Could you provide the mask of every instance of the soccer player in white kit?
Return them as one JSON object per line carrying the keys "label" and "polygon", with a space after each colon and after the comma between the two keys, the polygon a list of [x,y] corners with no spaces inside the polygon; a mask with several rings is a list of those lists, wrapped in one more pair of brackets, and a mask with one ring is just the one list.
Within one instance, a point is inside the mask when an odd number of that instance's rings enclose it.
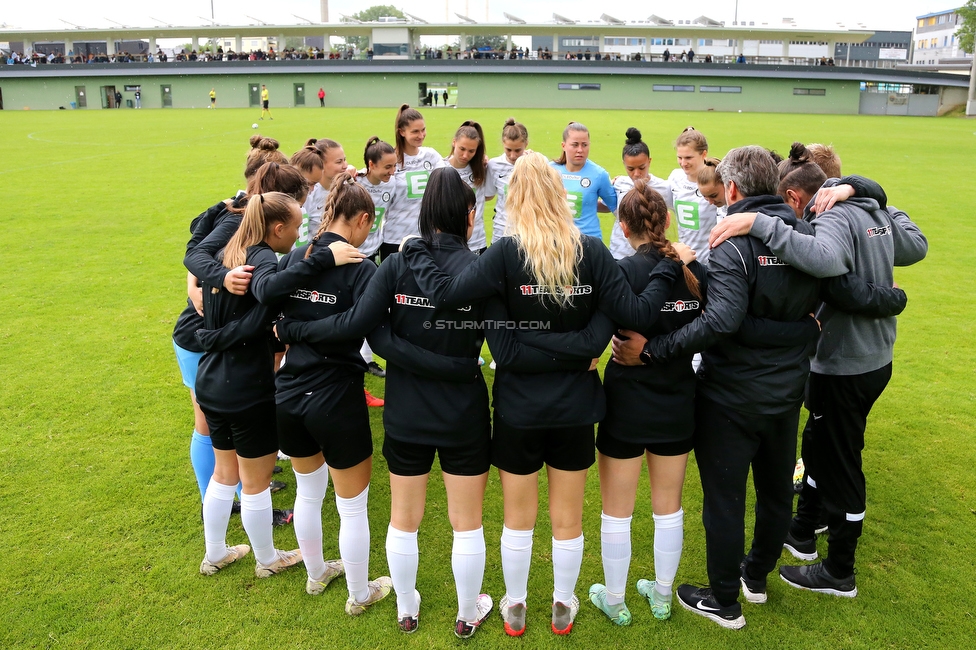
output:
{"label": "soccer player in white kit", "polygon": [[[613,187],[619,200],[634,187],[634,183],[638,180],[644,180],[646,184],[660,194],[668,206],[672,206],[672,195],[670,182],[650,174],[649,167],[651,160],[648,146],[643,142],[641,132],[632,126],[626,132],[626,141],[623,148],[622,157],[626,175],[616,177],[613,182]],[[610,241],[610,251],[614,258],[618,260],[631,256],[636,252],[624,235],[615,211],[615,218]]]}
{"label": "soccer player in white kit", "polygon": [[671,185],[672,207],[678,228],[679,240],[693,249],[697,255],[697,261],[707,266],[709,251],[708,241],[710,232],[717,222],[717,208],[700,195],[698,185],[698,175],[704,166],[708,151],[707,140],[702,133],[689,126],[682,133],[675,142],[675,146],[679,168],[674,170],[669,176],[668,181]]}
{"label": "soccer player in white kit", "polygon": [[495,213],[492,224],[492,244],[504,235],[507,224],[507,216],[505,202],[510,177],[515,163],[526,151],[528,144],[528,133],[526,128],[523,124],[516,122],[514,118],[508,118],[505,123],[502,134],[502,141],[504,153],[489,160],[487,169],[486,192],[489,197],[496,196]]}
{"label": "soccer player in white kit", "polygon": [[451,153],[444,161],[456,170],[462,179],[475,193],[476,199],[474,229],[467,243],[470,250],[480,255],[488,247],[484,227],[484,206],[487,199],[487,185],[486,180],[487,170],[484,135],[481,125],[477,122],[467,120],[459,127],[453,139]]}
{"label": "soccer player in white kit", "polygon": [[394,177],[396,204],[387,212],[383,230],[383,242],[380,247],[381,259],[397,251],[403,238],[409,235],[419,235],[419,214],[422,197],[431,171],[446,164],[442,156],[432,148],[423,146],[426,136],[426,127],[422,113],[404,103],[398,110],[395,122],[395,131],[397,166]]}

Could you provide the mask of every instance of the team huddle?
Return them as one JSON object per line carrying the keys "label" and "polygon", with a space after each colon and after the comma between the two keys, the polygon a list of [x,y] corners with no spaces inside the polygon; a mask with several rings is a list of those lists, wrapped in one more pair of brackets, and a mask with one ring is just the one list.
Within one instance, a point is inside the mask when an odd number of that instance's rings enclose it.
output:
{"label": "team huddle", "polygon": [[[780,577],[794,588],[855,597],[854,558],[865,515],[865,481],[860,462],[867,416],[891,376],[896,317],[908,301],[893,281],[893,268],[924,259],[928,241],[905,213],[890,206],[880,185],[860,176],[841,176],[839,159],[830,147],[794,143],[786,160],[759,146],[742,146],[714,159],[703,134],[689,126],[674,142],[679,167],[665,180],[649,174],[650,150],[637,129],[628,129],[622,152],[624,174],[614,178],[589,159],[589,131],[574,121],[563,132],[561,157],[552,161],[530,149],[527,127],[509,118],[501,132],[502,154],[489,158],[482,125],[466,120],[456,131],[447,158],[426,145],[424,116],[405,104],[397,111],[393,144],[370,137],[359,170],[349,165],[340,143],[314,138],[288,160],[273,139],[253,136],[245,168],[247,190],[208,209],[193,221],[186,255],[188,302],[174,329],[174,348],[196,412],[190,454],[201,495],[206,551],[199,571],[210,576],[253,551],[257,578],[270,577],[303,561],[310,595],[322,594],[332,579],[346,577],[346,614],[356,616],[395,591],[398,627],[407,634],[419,628],[418,534],[435,455],[442,471],[454,535],[451,561],[458,601],[455,635],[469,639],[497,608],[508,636],[524,634],[540,471],[546,470],[552,537],[551,632],[569,635],[581,607],[576,591],[583,555],[583,507],[587,470],[597,462],[603,508],[600,535],[605,583],[589,587],[589,601],[618,626],[633,621],[625,600],[631,559],[631,521],[644,460],[649,471],[653,517],[654,577],[635,581],[654,618],[670,619],[673,602],[730,629],[745,626],[739,594],[749,603],[766,603],[766,582],[785,548],[799,560],[818,560],[816,536],[828,531],[828,552],[818,563],[779,567]],[[364,391],[365,372],[386,376],[383,455],[388,465],[392,504],[385,545],[390,575],[370,578],[368,502],[373,450],[367,406],[384,404]],[[683,545],[682,489],[690,451],[694,450],[701,480],[709,586],[674,585]],[[497,602],[481,591],[487,553],[481,514],[490,466],[497,468],[503,492],[504,520],[500,543],[505,592]],[[273,540],[272,479],[279,453],[290,458],[297,485],[293,519],[299,549],[276,549]],[[323,556],[322,506],[331,476],[340,523],[337,560]],[[796,515],[793,506],[797,428],[803,402],[811,413],[801,440],[805,468]],[[225,536],[236,495],[250,545],[228,546]],[[745,556],[745,500],[750,467],[756,494],[755,535]],[[483,343],[487,342],[495,371],[491,401],[481,368]],[[615,215],[609,247],[601,240],[600,211]],[[486,239],[485,204],[494,197],[491,246]],[[601,379],[596,366],[609,343],[613,353]],[[666,237],[673,218],[679,242]]]}

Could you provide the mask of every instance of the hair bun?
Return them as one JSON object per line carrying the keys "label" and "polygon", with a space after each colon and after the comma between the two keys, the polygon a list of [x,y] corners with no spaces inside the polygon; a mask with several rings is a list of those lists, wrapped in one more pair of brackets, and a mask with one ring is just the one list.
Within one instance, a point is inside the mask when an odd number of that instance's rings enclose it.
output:
{"label": "hair bun", "polygon": [[688,126],[681,132],[683,133],[696,130],[694,126]]}
{"label": "hair bun", "polygon": [[249,143],[252,148],[256,148],[264,137],[259,134],[250,136]]}
{"label": "hair bun", "polygon": [[791,147],[789,153],[789,158],[791,162],[800,163],[808,162],[810,159],[809,153],[805,146],[799,142],[794,142]]}
{"label": "hair bun", "polygon": [[642,134],[636,127],[631,127],[627,129],[625,134],[627,138],[626,144],[631,145],[636,144],[642,141]]}
{"label": "hair bun", "polygon": [[517,123],[516,122],[514,117],[510,117],[505,121],[504,126],[508,127],[509,126],[513,126]]}

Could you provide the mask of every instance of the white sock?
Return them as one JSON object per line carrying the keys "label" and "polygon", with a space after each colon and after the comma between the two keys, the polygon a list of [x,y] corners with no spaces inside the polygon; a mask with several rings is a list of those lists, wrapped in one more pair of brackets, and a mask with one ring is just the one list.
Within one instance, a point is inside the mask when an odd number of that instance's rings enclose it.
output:
{"label": "white sock", "polygon": [[272,502],[270,487],[257,494],[241,494],[241,518],[243,526],[251,543],[253,553],[257,562],[266,565],[274,562],[276,555],[273,538],[272,527]]}
{"label": "white sock", "polygon": [[295,471],[297,487],[293,521],[295,533],[309,578],[314,580],[321,577],[325,567],[323,554],[322,507],[328,484],[328,467],[324,465],[315,471],[304,475]]}
{"label": "white sock", "polygon": [[396,529],[390,523],[386,540],[386,549],[389,569],[397,599],[398,617],[418,615],[419,604],[416,600],[416,581],[419,559],[419,551],[417,537],[417,532],[407,532]]}
{"label": "white sock", "polygon": [[552,539],[552,557],[554,582],[553,601],[567,604],[571,602],[579,575],[583,556],[584,538],[582,534],[578,537],[573,539],[563,540]]}
{"label": "white sock", "polygon": [[624,602],[624,597],[631,558],[631,525],[632,517],[618,518],[601,513],[601,551],[607,591],[607,604],[614,605]]}
{"label": "white sock", "polygon": [[503,526],[503,529],[500,542],[503,573],[508,599],[511,604],[520,603],[525,604],[527,595],[527,584],[532,551],[534,529],[524,530],[513,530]]}
{"label": "white sock", "polygon": [[237,485],[228,485],[220,484],[211,476],[203,502],[203,516],[207,559],[211,562],[217,562],[221,560],[227,555],[226,533]]}
{"label": "white sock", "polygon": [[654,548],[656,587],[659,593],[667,596],[671,594],[671,590],[681,557],[683,541],[683,508],[669,515],[653,515],[655,529],[654,534]]}
{"label": "white sock", "polygon": [[373,353],[368,343],[365,339],[360,351],[361,356],[367,364],[373,361]]}
{"label": "white sock", "polygon": [[483,527],[472,531],[454,532],[452,555],[452,564],[458,601],[458,614],[457,618],[469,622],[474,622],[477,616],[476,603],[482,587],[486,557],[486,547],[484,538]]}
{"label": "white sock", "polygon": [[340,526],[338,539],[340,556],[344,563],[347,586],[350,595],[361,603],[369,597],[368,580],[370,537],[369,524],[367,516],[367,507],[369,487],[367,486],[359,496],[347,499],[336,496],[336,505],[340,520]]}

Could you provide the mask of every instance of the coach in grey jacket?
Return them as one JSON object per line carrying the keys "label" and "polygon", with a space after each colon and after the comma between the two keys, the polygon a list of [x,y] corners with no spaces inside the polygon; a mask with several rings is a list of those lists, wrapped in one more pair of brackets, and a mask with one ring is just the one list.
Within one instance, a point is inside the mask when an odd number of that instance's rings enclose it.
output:
{"label": "coach in grey jacket", "polygon": [[[829,528],[828,553],[822,562],[811,565],[780,567],[781,578],[794,587],[854,598],[857,592],[854,576],[855,553],[865,514],[866,490],[861,457],[867,416],[891,377],[896,318],[868,318],[823,307],[819,315],[824,329],[812,362],[807,398],[810,444],[803,454],[807,472],[797,517],[793,520],[786,547],[800,559],[817,559],[814,531],[822,504]],[[764,243],[778,258],[818,278],[832,277],[852,271],[865,280],[880,286],[893,285],[893,267],[913,264],[926,256],[928,244],[923,234],[906,214],[894,208],[881,209],[874,199],[850,198],[817,215],[812,210],[816,196],[803,215],[814,227],[814,235],[804,234],[785,226],[779,219],[765,214],[739,215],[715,228],[713,242],[747,232]],[[838,187],[848,196],[853,196],[853,187]]]}

